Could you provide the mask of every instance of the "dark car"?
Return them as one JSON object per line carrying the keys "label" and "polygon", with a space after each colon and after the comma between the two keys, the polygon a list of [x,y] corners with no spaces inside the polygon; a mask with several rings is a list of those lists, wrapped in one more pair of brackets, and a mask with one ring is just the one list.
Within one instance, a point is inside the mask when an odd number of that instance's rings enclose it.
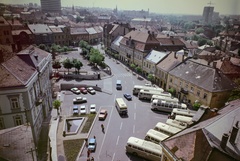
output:
{"label": "dark car", "polygon": [[87,94],[88,93],[87,89],[85,87],[81,87],[78,89],[82,92],[80,93]]}
{"label": "dark car", "polygon": [[128,100],[132,100],[132,96],[131,95],[126,93],[127,94],[123,94],[126,99]]}

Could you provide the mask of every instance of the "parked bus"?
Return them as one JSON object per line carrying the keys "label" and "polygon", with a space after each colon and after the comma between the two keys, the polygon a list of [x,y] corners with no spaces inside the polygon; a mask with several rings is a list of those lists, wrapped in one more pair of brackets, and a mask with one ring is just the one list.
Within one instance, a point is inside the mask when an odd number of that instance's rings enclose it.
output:
{"label": "parked bus", "polygon": [[157,161],[161,160],[162,151],[162,147],[159,145],[152,142],[141,139],[134,137],[130,137],[127,142],[126,148],[126,152],[144,158],[148,160]]}
{"label": "parked bus", "polygon": [[161,92],[161,93],[156,95],[152,95],[151,102],[155,99],[158,99],[156,100],[163,98],[160,96],[171,97],[172,97],[171,93],[167,92]]}
{"label": "parked bus", "polygon": [[181,129],[171,126],[161,122],[158,122],[155,127],[154,130],[156,130],[165,134],[169,136],[171,136],[176,133],[179,133],[177,132],[181,131]]}
{"label": "parked bus", "polygon": [[174,120],[181,121],[179,122],[187,123],[189,125],[193,123],[192,121],[192,117],[183,116],[179,115],[176,115]]}
{"label": "parked bus", "polygon": [[196,114],[196,111],[191,110],[187,109],[178,109],[176,108],[172,110],[171,116],[178,115],[192,117]]}
{"label": "parked bus", "polygon": [[166,112],[173,112],[171,111],[175,108],[180,109],[187,109],[187,105],[182,103],[171,102],[167,102],[162,100],[153,100],[151,104],[151,108],[152,110],[156,110]]}
{"label": "parked bus", "polygon": [[121,98],[116,98],[115,105],[120,115],[127,115],[128,109],[127,111],[127,106],[123,99]]}
{"label": "parked bus", "polygon": [[187,128],[187,123],[182,122],[175,120],[171,119],[167,119],[166,124],[180,129],[184,129]]}
{"label": "parked bus", "polygon": [[[164,101],[169,102],[179,103],[179,99],[174,97],[162,96],[159,95],[157,98],[157,99],[154,100],[156,100],[160,100]],[[153,102],[154,99],[152,100]]]}
{"label": "parked bus", "polygon": [[141,89],[139,93],[138,94],[138,98],[140,99],[151,100],[152,96],[155,95],[159,95],[163,92],[152,90]]}
{"label": "parked bus", "polygon": [[146,133],[145,140],[153,142],[157,144],[158,144],[163,140],[169,137],[169,136],[161,132],[157,131],[153,129],[151,129]]}
{"label": "parked bus", "polygon": [[135,85],[133,89],[133,95],[138,95],[138,93],[139,93],[141,89],[146,90],[153,90],[161,92],[165,91],[161,88],[155,87],[143,86],[139,85]]}

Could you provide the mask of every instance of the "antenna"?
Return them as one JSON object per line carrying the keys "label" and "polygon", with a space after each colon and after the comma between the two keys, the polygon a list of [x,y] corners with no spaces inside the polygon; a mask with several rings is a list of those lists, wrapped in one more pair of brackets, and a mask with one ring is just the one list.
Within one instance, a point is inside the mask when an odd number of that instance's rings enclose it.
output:
{"label": "antenna", "polygon": [[215,4],[210,1],[210,2],[206,4],[210,4],[208,5],[210,6]]}

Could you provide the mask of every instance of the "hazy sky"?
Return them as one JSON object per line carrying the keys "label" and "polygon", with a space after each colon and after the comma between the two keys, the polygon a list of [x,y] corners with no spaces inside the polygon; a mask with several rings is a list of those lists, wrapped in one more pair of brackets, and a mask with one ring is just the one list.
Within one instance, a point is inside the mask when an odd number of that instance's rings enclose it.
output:
{"label": "hazy sky", "polygon": [[[71,7],[72,5],[77,6],[87,7],[91,7],[112,8],[112,9],[116,7],[117,6],[119,10],[142,10],[142,9],[146,11],[149,7],[150,12],[160,13],[175,14],[202,14],[204,6],[208,6],[210,1],[210,0],[61,0],[62,7],[63,6],[67,6]],[[240,0],[211,0],[212,5],[213,7],[214,5],[214,11],[218,12],[221,14],[236,14],[240,15]],[[9,4],[30,3],[28,2],[36,3],[40,5],[40,0],[0,0],[0,2]]]}

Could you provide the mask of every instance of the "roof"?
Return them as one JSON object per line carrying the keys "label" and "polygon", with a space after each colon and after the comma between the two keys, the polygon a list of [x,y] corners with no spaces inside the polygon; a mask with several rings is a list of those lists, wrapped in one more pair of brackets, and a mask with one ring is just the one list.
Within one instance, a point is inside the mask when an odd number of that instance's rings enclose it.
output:
{"label": "roof", "polygon": [[0,17],[0,26],[10,26],[6,20],[1,16]]}
{"label": "roof", "polygon": [[151,20],[151,18],[134,18],[130,21],[134,22],[132,21],[138,21],[147,22],[145,21],[150,22]]}
{"label": "roof", "polygon": [[112,45],[113,44],[117,46],[120,46],[120,42],[123,38],[123,36],[119,36],[113,41]]}
{"label": "roof", "polygon": [[157,64],[159,61],[163,60],[165,56],[169,54],[169,52],[162,52],[154,50],[152,50],[145,58],[146,60],[151,62],[155,64]]}
{"label": "roof", "polygon": [[86,31],[90,34],[97,34],[97,31],[92,27],[88,28],[86,28]]}
{"label": "roof", "polygon": [[43,34],[50,33],[48,34],[52,33],[52,32],[49,27],[45,24],[28,24],[29,29],[30,29],[33,34]]}
{"label": "roof", "polygon": [[88,34],[88,33],[85,28],[70,28],[70,33],[71,35],[82,34]]}
{"label": "roof", "polygon": [[[162,142],[163,146],[169,150],[173,154],[178,158],[181,158],[182,160],[207,161],[213,160],[220,156],[220,159],[223,155],[229,160],[234,160],[232,159],[238,160],[240,159],[240,155],[239,151],[240,147],[240,140],[236,138],[235,144],[230,143],[228,138],[226,144],[226,148],[224,149],[220,146],[223,134],[227,134],[231,135],[233,127],[237,125],[240,120],[240,117],[238,117],[240,114],[240,100],[236,100],[231,102],[225,107],[219,111],[218,111],[216,116],[201,122],[174,135],[168,138]],[[214,157],[214,153],[218,153]]]}
{"label": "roof", "polygon": [[177,46],[181,45],[179,46],[185,46],[185,44],[178,38],[167,37],[165,38],[157,38],[161,45],[179,45]]}
{"label": "roof", "polygon": [[103,32],[103,28],[100,26],[96,26],[94,27],[93,27],[97,33],[102,33]]}
{"label": "roof", "polygon": [[117,24],[112,24],[113,26],[110,32],[108,33],[111,34],[120,26]]}
{"label": "roof", "polygon": [[235,87],[234,83],[229,79],[219,70],[215,68],[197,63],[193,61],[190,59],[188,59],[169,72],[169,74],[173,75],[181,79],[193,84],[206,90],[211,92],[228,91],[234,89]]}
{"label": "roof", "polygon": [[62,29],[60,28],[50,28],[53,33],[63,33]]}
{"label": "roof", "polygon": [[29,35],[31,35],[32,34],[30,30],[26,29],[28,30],[12,30],[12,35],[18,35],[22,32],[24,32]]}

